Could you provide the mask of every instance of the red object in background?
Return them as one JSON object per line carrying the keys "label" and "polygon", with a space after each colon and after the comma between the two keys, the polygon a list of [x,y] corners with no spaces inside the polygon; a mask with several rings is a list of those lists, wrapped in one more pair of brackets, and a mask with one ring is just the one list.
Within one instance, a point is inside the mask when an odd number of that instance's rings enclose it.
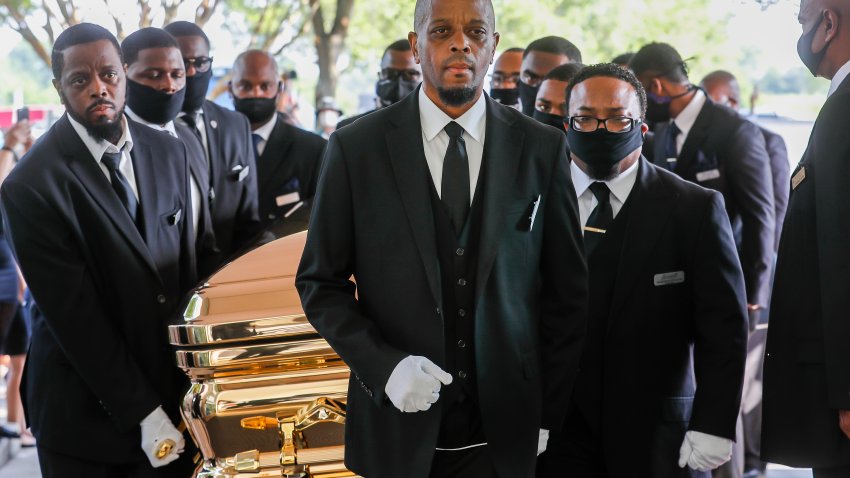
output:
{"label": "red object in background", "polygon": [[14,111],[10,109],[8,111],[0,110],[0,128],[5,129],[13,125],[12,118],[13,120]]}
{"label": "red object in background", "polygon": [[[5,130],[13,125],[13,123],[15,108],[0,108],[0,128]],[[29,107],[30,113],[30,123],[36,123],[45,119],[47,115],[47,109],[43,107]]]}

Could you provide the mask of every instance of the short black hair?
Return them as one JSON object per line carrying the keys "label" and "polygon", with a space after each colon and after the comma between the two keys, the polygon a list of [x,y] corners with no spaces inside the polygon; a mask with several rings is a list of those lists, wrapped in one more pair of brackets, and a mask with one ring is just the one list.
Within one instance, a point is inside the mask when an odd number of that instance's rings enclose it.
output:
{"label": "short black hair", "polygon": [[186,21],[175,21],[163,27],[163,29],[174,37],[189,36],[200,36],[204,41],[207,47],[210,48],[211,44],[209,39],[202,29],[194,23]]}
{"label": "short black hair", "polygon": [[608,77],[618,79],[630,84],[635,90],[639,100],[640,110],[640,117],[644,118],[647,106],[647,101],[646,92],[634,73],[630,70],[622,67],[613,63],[605,63],[588,66],[584,68],[576,74],[567,90],[566,99],[567,106],[569,105],[572,92],[577,85],[589,79],[597,77]]}
{"label": "short black hair", "polygon": [[553,80],[565,82],[571,82],[578,72],[584,68],[584,65],[580,63],[566,63],[555,68],[545,75],[544,80]]}
{"label": "short black hair", "polygon": [[658,76],[664,77],[672,81],[683,83],[688,81],[688,69],[687,65],[675,48],[667,43],[651,43],[642,47],[634,56],[629,64],[630,69],[634,71],[635,75],[640,75],[646,72],[651,72]]}
{"label": "short black hair", "polygon": [[516,47],[512,47],[502,51],[502,54],[509,53],[524,53],[525,49],[524,48]]}
{"label": "short black hair", "polygon": [[533,51],[563,55],[567,56],[571,62],[582,63],[582,56],[580,50],[572,43],[568,40],[564,38],[556,36],[548,36],[532,41],[524,51],[523,58]]}
{"label": "short black hair", "polygon": [[635,54],[634,52],[629,52],[618,55],[610,62],[619,65],[629,65]]}
{"label": "short black hair", "polygon": [[389,45],[384,51],[381,57],[383,59],[388,53],[390,51],[404,52],[411,51],[412,49],[408,40],[403,38],[402,40],[398,40]]}
{"label": "short black hair", "polygon": [[121,48],[117,39],[113,34],[104,28],[98,25],[84,22],[72,26],[63,31],[54,42],[51,54],[52,71],[55,79],[60,80],[64,66],[64,51],[69,48],[77,45],[96,42],[102,40],[107,40],[113,44],[123,65],[124,61]]}
{"label": "short black hair", "polygon": [[151,27],[145,27],[131,34],[124,39],[121,46],[124,56],[124,60],[127,65],[132,65],[138,60],[139,52],[146,49],[169,47],[177,48],[179,51],[179,45],[174,37],[164,30],[159,28]]}

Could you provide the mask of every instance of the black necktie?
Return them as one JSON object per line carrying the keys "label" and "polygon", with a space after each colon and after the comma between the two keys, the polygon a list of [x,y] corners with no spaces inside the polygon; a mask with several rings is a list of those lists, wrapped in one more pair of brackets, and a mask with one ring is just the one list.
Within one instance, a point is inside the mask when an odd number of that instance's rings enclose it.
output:
{"label": "black necktie", "polygon": [[444,159],[441,189],[441,200],[448,210],[449,216],[457,234],[461,232],[466,221],[470,205],[470,182],[468,160],[465,144],[462,135],[464,130],[459,124],[453,121],[446,125],[445,130],[450,137],[450,141]]}
{"label": "black necktie", "polygon": [[674,122],[671,122],[667,130],[665,146],[665,154],[666,166],[668,170],[673,171],[675,170],[678,155],[677,138],[681,131]]}
{"label": "black necktie", "polygon": [[200,120],[200,115],[195,112],[191,113],[188,113],[181,117],[183,121],[195,135],[202,145],[204,144],[199,128],[199,124],[202,124]]}
{"label": "black necktie", "polygon": [[102,162],[107,168],[110,174],[110,179],[112,186],[118,197],[128,212],[133,222],[137,224],[138,202],[128,181],[119,169],[120,162],[122,158],[122,152],[112,153],[105,152],[102,157]]}
{"label": "black necktie", "polygon": [[259,147],[260,143],[265,140],[259,134],[253,133],[252,134],[252,138],[253,148],[255,156],[255,160],[258,162],[260,158]]}
{"label": "black necktie", "polygon": [[589,188],[597,200],[598,204],[589,217],[584,229],[584,239],[586,255],[590,256],[592,252],[602,239],[613,222],[613,210],[610,201],[610,190],[606,184],[602,182],[594,182]]}

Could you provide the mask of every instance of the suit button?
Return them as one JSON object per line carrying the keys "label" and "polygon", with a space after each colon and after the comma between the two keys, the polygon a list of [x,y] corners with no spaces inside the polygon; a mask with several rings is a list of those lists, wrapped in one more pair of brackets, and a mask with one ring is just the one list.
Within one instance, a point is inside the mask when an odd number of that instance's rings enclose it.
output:
{"label": "suit button", "polygon": [[465,252],[466,251],[462,248],[458,248],[456,251],[456,255],[459,256],[463,256]]}
{"label": "suit button", "polygon": [[157,301],[161,304],[165,304],[166,300],[166,299],[165,295],[161,294],[160,293],[157,297]]}
{"label": "suit button", "polygon": [[467,373],[464,371],[459,371],[458,373],[458,377],[462,379],[466,379],[467,377]]}
{"label": "suit button", "polygon": [[458,283],[459,286],[463,286],[462,287],[467,285],[467,281],[466,280],[461,278],[462,279],[459,279],[457,283]]}
{"label": "suit button", "polygon": [[457,346],[462,349],[466,347],[466,342],[462,340],[460,340],[457,342]]}
{"label": "suit button", "polygon": [[458,313],[459,317],[465,317],[466,315],[466,311],[463,309],[459,309]]}
{"label": "suit button", "polygon": [[276,215],[272,214],[269,214],[268,217],[269,220],[273,220],[276,219]]}
{"label": "suit button", "polygon": [[439,315],[441,314],[441,310],[438,306],[436,309],[436,314]]}

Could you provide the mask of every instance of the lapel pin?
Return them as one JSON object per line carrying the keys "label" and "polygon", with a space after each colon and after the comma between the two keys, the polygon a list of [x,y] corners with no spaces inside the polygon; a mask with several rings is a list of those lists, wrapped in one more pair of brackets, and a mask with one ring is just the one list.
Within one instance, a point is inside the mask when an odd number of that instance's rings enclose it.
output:
{"label": "lapel pin", "polygon": [[217,121],[213,120],[211,121],[210,122],[210,126],[214,129],[218,128],[217,127]]}

